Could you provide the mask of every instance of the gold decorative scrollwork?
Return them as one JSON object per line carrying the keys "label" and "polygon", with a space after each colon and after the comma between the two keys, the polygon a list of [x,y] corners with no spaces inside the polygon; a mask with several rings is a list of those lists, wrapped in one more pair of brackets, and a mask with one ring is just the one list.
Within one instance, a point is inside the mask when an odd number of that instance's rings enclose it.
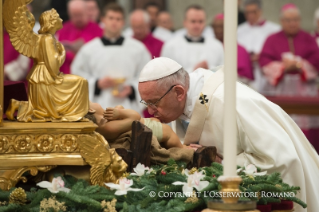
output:
{"label": "gold decorative scrollwork", "polygon": [[54,138],[50,135],[42,135],[38,137],[37,142],[37,149],[41,152],[51,152],[54,148]]}
{"label": "gold decorative scrollwork", "polygon": [[32,147],[31,141],[32,141],[31,137],[27,135],[19,135],[21,136],[17,136],[14,142],[15,143],[14,147],[16,151],[21,153],[25,153],[30,151]]}
{"label": "gold decorative scrollwork", "polygon": [[7,151],[9,147],[8,142],[8,138],[5,136],[0,136],[0,153],[3,153]]}
{"label": "gold decorative scrollwork", "polygon": [[66,152],[74,152],[77,148],[77,146],[76,137],[70,134],[65,134],[67,135],[62,136],[60,146],[61,150],[65,151]]}
{"label": "gold decorative scrollwork", "polygon": [[29,172],[32,176],[36,176],[38,173],[38,171],[41,171],[46,172],[56,167],[56,166],[42,166],[40,167],[24,167],[13,170],[9,170],[4,173],[0,179],[0,188],[3,190],[8,190],[13,187],[21,180],[25,183],[27,182],[27,178],[23,176],[22,176],[25,172],[29,171]]}

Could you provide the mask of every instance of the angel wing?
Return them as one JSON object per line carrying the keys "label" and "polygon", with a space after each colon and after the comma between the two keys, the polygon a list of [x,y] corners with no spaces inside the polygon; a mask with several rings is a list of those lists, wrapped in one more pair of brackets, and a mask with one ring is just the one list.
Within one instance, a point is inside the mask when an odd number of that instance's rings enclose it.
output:
{"label": "angel wing", "polygon": [[11,43],[18,52],[28,57],[35,58],[39,47],[40,36],[32,31],[35,24],[35,19],[31,12],[27,9],[26,5],[34,0],[5,0],[4,2],[3,9],[4,25],[6,29],[10,36]]}
{"label": "angel wing", "polygon": [[111,156],[109,152],[109,147],[106,142],[101,141],[99,137],[96,137],[99,139],[94,139],[93,137],[89,136],[82,136],[78,138],[78,143],[80,147],[80,151],[82,156],[88,164],[90,164],[91,168],[90,173],[90,177],[92,184],[96,185],[100,185],[103,186],[104,184],[104,180],[105,174],[108,168],[112,161],[112,160]]}

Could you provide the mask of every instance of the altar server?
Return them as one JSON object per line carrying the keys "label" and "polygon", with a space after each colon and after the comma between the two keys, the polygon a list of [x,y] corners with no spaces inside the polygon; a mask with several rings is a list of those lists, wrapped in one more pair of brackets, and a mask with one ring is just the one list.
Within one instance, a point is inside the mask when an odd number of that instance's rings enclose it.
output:
{"label": "altar server", "polygon": [[151,59],[150,55],[144,45],[140,42],[132,38],[123,38],[121,35],[121,31],[124,25],[124,12],[123,8],[116,4],[108,4],[104,10],[103,13],[102,21],[105,27],[104,30],[104,36],[101,38],[97,38],[83,46],[77,55],[72,65],[72,73],[83,77],[87,79],[89,83],[89,92],[90,100],[98,103],[104,108],[109,107],[113,107],[117,105],[121,105],[126,108],[135,110],[141,112],[143,108],[138,102],[140,98],[137,91],[138,76],[144,65]]}
{"label": "altar server", "polygon": [[184,25],[187,30],[187,34],[184,36],[179,36],[172,39],[169,42],[165,43],[162,51],[161,56],[167,57],[173,59],[182,64],[185,69],[189,72],[191,72],[198,68],[212,68],[219,65],[223,65],[224,55],[224,51],[221,42],[213,38],[203,37],[203,32],[205,25],[206,16],[205,12],[202,7],[197,5],[193,5],[187,8],[185,15]]}
{"label": "altar server", "polygon": [[[319,49],[313,37],[309,34],[300,28],[300,10],[293,4],[287,4],[283,6],[281,14],[281,21],[283,30],[270,36],[266,41],[263,49],[261,53],[259,62],[267,82],[262,89],[262,94],[270,96],[299,96],[318,97],[318,89],[316,81],[319,71]],[[314,146],[319,153],[319,116],[292,115],[292,117],[306,135],[308,139]]]}
{"label": "altar server", "polygon": [[[237,128],[237,146],[231,146],[227,148],[236,148],[237,156],[237,165],[254,164],[269,173],[280,172],[285,182],[295,186],[300,186],[301,190],[296,196],[308,204],[308,208],[304,209],[296,205],[296,211],[301,212],[307,211],[311,212],[319,210],[319,195],[318,191],[319,185],[319,156],[296,124],[280,107],[274,104],[258,93],[247,86],[237,82],[236,124]],[[216,146],[218,154],[223,155],[224,150],[223,135],[226,130],[223,125],[224,109],[224,76],[223,67],[216,68],[214,71],[199,69],[189,74],[183,69],[181,65],[168,58],[161,57],[154,59],[147,64],[141,72],[139,79],[139,90],[143,103],[147,106],[150,113],[163,122],[168,123],[176,120],[176,132],[186,145],[198,143],[203,146]]]}
{"label": "altar server", "polygon": [[90,22],[88,14],[86,10],[86,2],[83,0],[72,0],[68,2],[68,13],[71,20],[64,23],[62,30],[58,31],[57,36],[59,40],[64,46],[66,50],[66,58],[64,63],[60,69],[60,71],[66,74],[70,74],[70,67],[73,60],[76,54],[83,45],[83,44],[88,42],[97,37],[102,37],[103,31],[97,23]]}
{"label": "altar server", "polygon": [[263,18],[262,13],[262,4],[261,0],[244,0],[244,10],[247,21],[238,27],[238,43],[244,47],[248,52],[250,54],[251,60],[254,66],[254,72],[255,80],[252,85],[256,90],[260,91],[261,87],[264,82],[258,63],[259,55],[261,51],[265,41],[268,36],[279,31],[280,30],[280,26]]}

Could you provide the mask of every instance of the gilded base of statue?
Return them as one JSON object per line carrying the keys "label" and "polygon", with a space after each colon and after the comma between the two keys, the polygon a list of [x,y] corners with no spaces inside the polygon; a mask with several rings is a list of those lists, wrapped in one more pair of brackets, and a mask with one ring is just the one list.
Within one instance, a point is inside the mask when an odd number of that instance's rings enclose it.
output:
{"label": "gilded base of statue", "polygon": [[3,127],[0,128],[0,188],[4,190],[8,190],[21,180],[26,183],[27,179],[22,176],[28,170],[32,176],[38,175],[38,171],[47,172],[58,166],[90,166],[89,174],[92,185],[102,185],[106,182],[116,182],[126,170],[127,166],[123,160],[118,156],[114,149],[111,149],[105,139],[99,134],[94,131],[97,126],[91,122],[77,122],[61,124],[62,123],[32,123],[10,122],[3,122]]}

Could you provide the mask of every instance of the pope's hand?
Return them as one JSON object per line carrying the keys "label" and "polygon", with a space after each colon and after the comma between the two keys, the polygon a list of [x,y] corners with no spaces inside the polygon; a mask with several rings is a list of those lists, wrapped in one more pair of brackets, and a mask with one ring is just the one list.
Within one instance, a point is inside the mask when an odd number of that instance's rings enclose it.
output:
{"label": "pope's hand", "polygon": [[123,86],[123,88],[119,93],[119,94],[114,97],[123,98],[124,98],[128,96],[132,93],[132,87],[128,85],[124,85],[126,86]]}
{"label": "pope's hand", "polygon": [[113,108],[106,108],[106,109],[103,114],[103,117],[109,121],[116,120],[118,120],[120,118],[120,114],[119,109]]}
{"label": "pope's hand", "polygon": [[114,87],[116,84],[114,79],[110,77],[106,77],[99,79],[98,83],[98,87],[103,90],[104,89],[111,88],[109,87]]}
{"label": "pope's hand", "polygon": [[203,147],[201,145],[195,144],[191,144],[188,146],[196,151],[197,149]]}

